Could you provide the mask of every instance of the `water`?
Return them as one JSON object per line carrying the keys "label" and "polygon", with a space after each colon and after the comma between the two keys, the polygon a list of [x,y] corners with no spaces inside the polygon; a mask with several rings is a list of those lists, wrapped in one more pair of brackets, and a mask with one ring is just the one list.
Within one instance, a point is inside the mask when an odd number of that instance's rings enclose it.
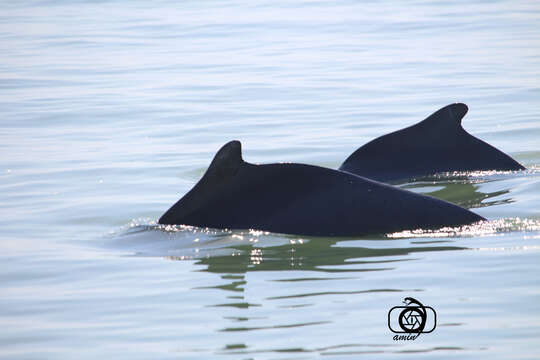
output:
{"label": "water", "polygon": [[[94,359],[100,356],[119,359],[175,358],[282,359],[382,357],[387,358],[537,358],[540,353],[540,120],[540,32],[538,3],[508,1],[444,4],[433,2],[274,1],[266,2],[19,1],[3,3],[0,18],[0,226],[0,292],[0,357],[7,359]],[[381,235],[358,238],[304,238],[244,231],[229,232],[187,228],[159,229],[154,221],[201,177],[217,149],[230,139],[242,140],[245,160],[256,163],[294,161],[336,168],[353,150],[375,137],[414,123],[447,104],[458,100],[470,105],[463,127],[511,155],[530,169],[524,172],[457,175],[399,185],[414,191],[432,194],[470,208],[491,221],[479,227]],[[394,341],[387,325],[387,312],[409,295],[436,309],[439,321],[436,330],[413,341]]]}

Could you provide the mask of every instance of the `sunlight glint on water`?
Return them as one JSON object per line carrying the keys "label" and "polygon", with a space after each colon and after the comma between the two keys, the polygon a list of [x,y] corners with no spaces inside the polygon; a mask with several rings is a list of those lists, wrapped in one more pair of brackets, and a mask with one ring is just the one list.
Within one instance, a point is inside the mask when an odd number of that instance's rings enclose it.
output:
{"label": "sunlight glint on water", "polygon": [[[53,1],[4,3],[0,17],[0,216],[1,236],[0,357],[7,359],[76,359],[221,358],[294,359],[422,356],[426,358],[533,359],[540,353],[539,257],[540,253],[540,86],[540,7],[536,1],[517,1],[440,3],[279,1],[268,2],[162,1],[67,2]],[[351,238],[311,238],[247,230],[240,231],[156,226],[157,218],[200,179],[217,150],[230,139],[242,140],[244,158],[251,163],[299,162],[337,168],[354,149],[376,137],[416,123],[444,105],[459,101],[470,106],[462,125],[469,132],[508,153],[530,170],[519,172],[449,173],[397,185],[455,203],[483,215],[489,221],[458,228],[408,231]],[[410,296],[437,310],[438,328],[414,341],[394,341],[387,325],[387,311]]]}

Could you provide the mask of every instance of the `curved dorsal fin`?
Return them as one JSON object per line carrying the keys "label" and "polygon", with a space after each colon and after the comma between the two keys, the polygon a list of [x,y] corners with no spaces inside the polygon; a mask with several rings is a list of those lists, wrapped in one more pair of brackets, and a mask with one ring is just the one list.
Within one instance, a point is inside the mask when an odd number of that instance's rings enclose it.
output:
{"label": "curved dorsal fin", "polygon": [[236,140],[229,142],[223,146],[218,151],[204,175],[194,187],[167,211],[158,221],[161,224],[183,224],[189,216],[205,206],[210,201],[220,194],[223,187],[230,182],[241,167],[243,163],[241,155],[241,143]]}
{"label": "curved dorsal fin", "polygon": [[216,176],[221,178],[234,175],[238,170],[243,162],[241,151],[241,144],[239,140],[234,140],[227,143],[219,149],[207,170],[205,175]]}
{"label": "curved dorsal fin", "polygon": [[452,126],[452,127],[461,125],[461,121],[468,111],[467,105],[460,103],[455,103],[446,106],[440,109],[432,114],[421,122],[419,124],[426,126],[434,125],[443,126]]}
{"label": "curved dorsal fin", "polygon": [[401,179],[408,179],[430,175],[442,172],[492,170],[524,170],[522,166],[513,159],[499,150],[468,133],[461,125],[461,121],[468,111],[467,105],[460,103],[455,103],[443,107],[415,125],[378,137],[358,149],[346,159],[339,169],[347,172],[381,181],[391,181]]}

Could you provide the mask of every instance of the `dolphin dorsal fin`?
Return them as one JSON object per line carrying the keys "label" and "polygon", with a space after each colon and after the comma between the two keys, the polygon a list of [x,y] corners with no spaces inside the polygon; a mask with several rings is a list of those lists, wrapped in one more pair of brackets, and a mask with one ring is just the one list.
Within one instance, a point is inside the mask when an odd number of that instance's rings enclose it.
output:
{"label": "dolphin dorsal fin", "polygon": [[159,220],[159,224],[185,224],[189,223],[189,218],[210,202],[223,191],[223,187],[230,183],[234,176],[239,170],[244,162],[241,156],[241,143],[236,140],[227,143],[217,152],[209,167],[203,176],[195,186],[166,212]]}
{"label": "dolphin dorsal fin", "polygon": [[418,124],[424,126],[436,126],[445,128],[456,127],[460,126],[463,118],[469,110],[466,104],[460,103],[455,103],[446,106],[440,109]]}
{"label": "dolphin dorsal fin", "polygon": [[239,169],[243,162],[241,151],[241,144],[239,140],[234,140],[227,143],[217,152],[208,169],[205,176],[209,176],[222,178],[234,175]]}

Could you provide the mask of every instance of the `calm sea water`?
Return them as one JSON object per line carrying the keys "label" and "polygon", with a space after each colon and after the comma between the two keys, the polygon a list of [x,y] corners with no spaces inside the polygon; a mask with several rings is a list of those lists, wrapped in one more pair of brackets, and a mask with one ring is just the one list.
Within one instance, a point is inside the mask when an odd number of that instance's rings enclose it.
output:
{"label": "calm sea water", "polygon": [[[245,359],[378,358],[539,358],[540,344],[540,5],[533,1],[409,2],[235,1],[131,2],[51,1],[3,1],[0,22],[0,357],[7,359],[96,359],[204,358]],[[523,172],[440,177],[399,186],[453,201],[490,219],[481,226],[428,233],[410,232],[355,238],[303,238],[245,231],[229,232],[186,228],[158,229],[153,222],[199,180],[219,146],[232,139],[242,140],[245,160],[257,163],[294,161],[336,168],[353,150],[376,136],[413,124],[446,104],[458,101],[470,105],[463,127],[511,155],[530,169]],[[412,341],[394,341],[387,325],[387,312],[409,295],[437,310],[437,329]]]}

